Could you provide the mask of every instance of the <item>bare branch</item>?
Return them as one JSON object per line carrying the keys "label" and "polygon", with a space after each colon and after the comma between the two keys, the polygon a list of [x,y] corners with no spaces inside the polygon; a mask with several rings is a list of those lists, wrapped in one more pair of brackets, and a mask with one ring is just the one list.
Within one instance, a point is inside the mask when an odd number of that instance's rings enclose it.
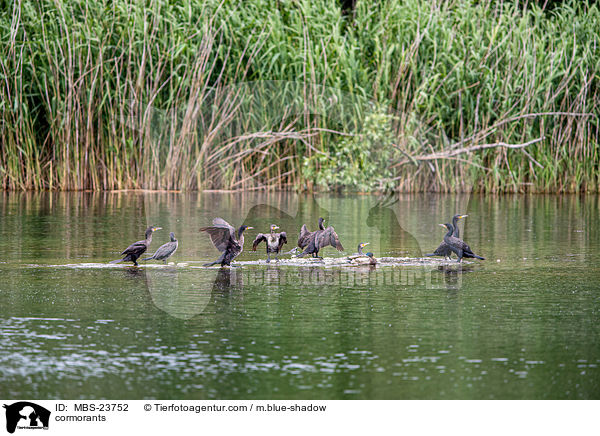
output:
{"label": "bare branch", "polygon": [[512,149],[521,149],[528,146],[542,141],[545,137],[540,137],[533,140],[520,144],[510,144],[502,142],[487,144],[483,144],[451,150],[428,154],[427,155],[411,156],[395,164],[394,167],[400,166],[410,162],[419,161],[429,161],[441,159],[447,159],[460,154],[469,153],[480,150],[492,148],[502,147]]}

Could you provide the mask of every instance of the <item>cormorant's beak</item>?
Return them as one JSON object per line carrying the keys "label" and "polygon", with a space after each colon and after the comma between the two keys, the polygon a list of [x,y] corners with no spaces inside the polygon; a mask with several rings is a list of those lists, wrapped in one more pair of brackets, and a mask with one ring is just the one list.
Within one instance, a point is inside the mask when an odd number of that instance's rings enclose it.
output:
{"label": "cormorant's beak", "polygon": [[281,228],[279,226],[275,225],[271,227],[275,230]]}
{"label": "cormorant's beak", "polygon": [[154,226],[153,231],[161,230],[163,228],[159,227],[155,227]]}
{"label": "cormorant's beak", "polygon": [[246,230],[253,229],[255,228],[253,227],[250,226],[246,227]]}
{"label": "cormorant's beak", "polygon": [[468,217],[468,215],[460,215],[459,217],[460,219]]}
{"label": "cormorant's beak", "polygon": [[447,228],[445,224],[440,224],[438,225],[446,229],[447,231]]}

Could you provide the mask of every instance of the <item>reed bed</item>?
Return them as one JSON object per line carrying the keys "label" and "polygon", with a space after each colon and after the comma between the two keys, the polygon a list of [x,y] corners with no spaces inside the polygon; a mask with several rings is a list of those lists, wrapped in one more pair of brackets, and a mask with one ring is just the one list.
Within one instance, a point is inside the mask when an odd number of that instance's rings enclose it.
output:
{"label": "reed bed", "polygon": [[3,190],[221,189],[226,190],[286,189],[309,190],[338,189],[355,190],[529,192],[599,192],[600,12],[596,4],[579,1],[554,2],[551,9],[517,1],[357,1],[355,9],[343,11],[335,0],[269,1],[265,0],[176,2],[17,0],[0,11],[0,182]]}

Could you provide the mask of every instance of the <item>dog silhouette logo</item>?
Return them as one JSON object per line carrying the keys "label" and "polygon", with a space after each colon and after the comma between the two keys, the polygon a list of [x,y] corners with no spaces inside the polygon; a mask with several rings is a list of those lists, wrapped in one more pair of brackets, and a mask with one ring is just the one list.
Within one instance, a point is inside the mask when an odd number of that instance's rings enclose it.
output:
{"label": "dog silhouette logo", "polygon": [[9,433],[14,433],[17,428],[22,429],[48,429],[50,416],[51,412],[45,408],[34,403],[22,401],[24,402],[17,402],[10,405],[2,405],[6,410],[6,428]]}

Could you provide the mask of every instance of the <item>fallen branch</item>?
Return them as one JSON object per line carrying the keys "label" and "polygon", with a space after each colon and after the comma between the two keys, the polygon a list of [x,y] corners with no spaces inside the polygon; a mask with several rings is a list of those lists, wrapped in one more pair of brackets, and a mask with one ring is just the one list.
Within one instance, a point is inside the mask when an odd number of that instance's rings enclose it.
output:
{"label": "fallen branch", "polygon": [[402,166],[407,163],[413,163],[416,161],[428,161],[452,158],[460,154],[469,153],[480,150],[501,147],[512,149],[521,149],[528,146],[542,141],[545,137],[540,137],[533,140],[520,144],[510,144],[502,142],[487,144],[483,144],[467,147],[439,152],[423,155],[413,156],[409,156],[394,165],[394,167]]}
{"label": "fallen branch", "polygon": [[529,113],[516,116],[509,118],[503,119],[488,127],[483,130],[472,135],[460,141],[450,145],[450,148],[455,148],[467,142],[470,142],[476,140],[482,140],[487,137],[496,132],[498,128],[506,124],[523,119],[533,118],[545,116],[555,116],[578,117],[592,117],[596,115],[594,113],[580,112],[540,112],[538,113]]}

